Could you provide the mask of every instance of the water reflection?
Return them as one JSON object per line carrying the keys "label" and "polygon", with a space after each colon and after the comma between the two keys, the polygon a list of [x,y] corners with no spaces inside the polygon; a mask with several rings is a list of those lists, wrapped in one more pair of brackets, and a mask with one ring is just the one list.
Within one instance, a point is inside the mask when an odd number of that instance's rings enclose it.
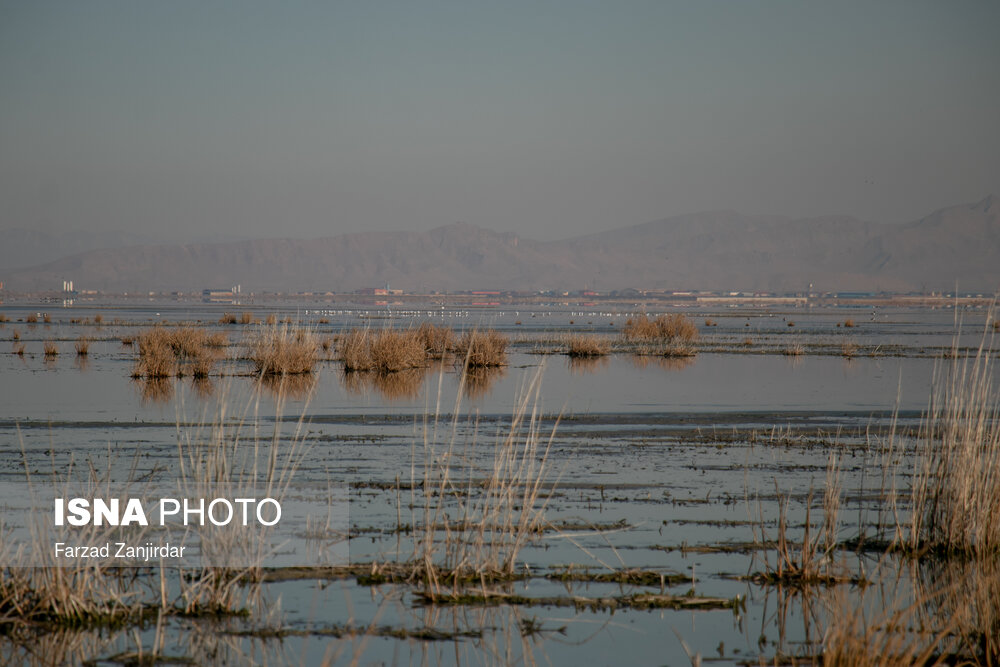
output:
{"label": "water reflection", "polygon": [[575,375],[583,375],[596,373],[608,369],[610,365],[610,358],[607,356],[594,356],[584,357],[580,356],[578,357],[567,357],[567,362],[570,372]]}
{"label": "water reflection", "polygon": [[691,366],[696,362],[697,356],[685,356],[681,357],[675,356],[649,355],[642,355],[636,354],[628,356],[632,364],[638,369],[644,370],[651,367],[658,367],[664,370],[671,371],[675,371],[682,370]]}
{"label": "water reflection", "polygon": [[193,378],[191,384],[194,395],[199,399],[204,400],[209,398],[215,393],[215,384],[208,378],[201,377],[203,378]]}
{"label": "water reflection", "polygon": [[366,396],[373,392],[390,401],[406,401],[416,399],[420,397],[427,369],[417,368],[394,372],[360,371],[345,371],[341,376],[342,385],[349,393]]}
{"label": "water reflection", "polygon": [[464,393],[466,397],[473,400],[477,400],[488,396],[496,382],[506,375],[506,367],[490,367],[470,368],[466,370],[464,382]]}
{"label": "water reflection", "polygon": [[317,386],[318,376],[313,373],[303,373],[299,374],[269,375],[260,378],[258,386],[271,394],[275,397],[294,400],[303,400],[309,397]]}
{"label": "water reflection", "polygon": [[133,383],[139,385],[143,405],[154,404],[161,404],[170,401],[173,397],[174,391],[173,380],[170,378],[150,378],[146,379],[132,379]]}

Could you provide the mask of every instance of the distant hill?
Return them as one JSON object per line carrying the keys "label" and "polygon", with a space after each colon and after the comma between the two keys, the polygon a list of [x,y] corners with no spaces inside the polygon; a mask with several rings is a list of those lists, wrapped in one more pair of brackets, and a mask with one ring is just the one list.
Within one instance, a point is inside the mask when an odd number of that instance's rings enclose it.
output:
{"label": "distant hill", "polygon": [[71,278],[78,287],[108,290],[193,290],[242,284],[244,291],[346,291],[385,284],[411,291],[478,289],[620,289],[624,288],[804,290],[810,282],[818,290],[950,290],[955,288],[991,292],[1000,288],[1000,201],[992,195],[976,203],[945,208],[909,224],[878,224],[847,217],[796,219],[777,216],[748,216],[733,212],[714,212],[686,215],[559,241],[539,242],[459,223],[423,232],[388,232],[349,234],[310,240],[281,239],[178,245],[143,245],[89,250],[25,269],[0,264],[0,277],[12,290],[50,289]]}

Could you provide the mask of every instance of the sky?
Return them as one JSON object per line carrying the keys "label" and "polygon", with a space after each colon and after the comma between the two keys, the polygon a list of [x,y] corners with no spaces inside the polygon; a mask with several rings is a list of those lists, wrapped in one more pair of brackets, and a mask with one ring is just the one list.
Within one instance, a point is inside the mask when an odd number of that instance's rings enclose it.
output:
{"label": "sky", "polygon": [[303,2],[0,0],[0,226],[46,230],[120,230],[180,238],[314,237],[369,230],[423,230],[459,221],[538,239],[563,238],[708,209],[799,216],[847,214],[879,222],[911,221],[937,209],[1000,193],[999,2],[986,1],[780,2],[520,0]]}

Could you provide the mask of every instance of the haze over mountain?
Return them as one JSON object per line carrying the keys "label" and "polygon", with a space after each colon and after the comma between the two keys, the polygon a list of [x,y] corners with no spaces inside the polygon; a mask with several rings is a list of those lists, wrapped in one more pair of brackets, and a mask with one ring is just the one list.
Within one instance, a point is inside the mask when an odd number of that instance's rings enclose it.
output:
{"label": "haze over mountain", "polygon": [[459,223],[421,232],[371,232],[305,240],[275,239],[176,245],[139,245],[91,250],[25,269],[0,264],[0,278],[13,290],[57,289],[66,278],[79,288],[115,291],[186,291],[242,285],[243,291],[347,291],[386,284],[412,292],[495,288],[516,290],[657,288],[674,289],[803,291],[811,282],[816,290],[913,291],[958,289],[993,292],[1000,284],[1000,199],[991,195],[978,202],[942,209],[912,223],[878,224],[844,216],[798,219],[776,216],[750,216],[728,211],[686,215],[569,239],[542,242]]}

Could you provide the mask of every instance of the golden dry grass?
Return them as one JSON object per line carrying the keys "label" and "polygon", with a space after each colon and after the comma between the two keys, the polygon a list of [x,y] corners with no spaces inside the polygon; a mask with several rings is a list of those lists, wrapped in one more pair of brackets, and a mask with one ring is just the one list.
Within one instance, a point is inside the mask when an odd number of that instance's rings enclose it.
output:
{"label": "golden dry grass", "polygon": [[844,321],[843,326],[847,328],[851,328],[855,327],[855,323],[853,319],[848,319]]}
{"label": "golden dry grass", "polygon": [[59,355],[59,349],[57,344],[51,341],[46,341],[43,343],[44,357],[54,357]]}
{"label": "golden dry grass", "polygon": [[339,355],[346,371],[373,371],[383,373],[390,373],[423,366],[426,362],[427,354],[424,337],[417,331],[412,330],[398,331],[390,329],[378,330],[365,329],[350,331],[340,339]]}
{"label": "golden dry grass", "polygon": [[660,315],[653,320],[650,319],[644,314],[635,319],[628,319],[622,330],[622,336],[626,342],[636,343],[665,341],[669,342],[690,343],[696,342],[699,337],[698,329],[692,320],[683,314],[676,313],[667,315]]}
{"label": "golden dry grass", "polygon": [[252,324],[254,322],[254,318],[253,313],[248,311],[241,312],[240,323],[246,325]]}
{"label": "golden dry grass", "polygon": [[33,324],[38,322],[38,318],[36,314],[30,314],[25,318],[25,322],[29,324]]}
{"label": "golden dry grass", "polygon": [[565,343],[567,348],[565,353],[571,357],[592,357],[603,356],[609,354],[611,349],[610,341],[603,337],[594,335],[578,334],[566,336]]}
{"label": "golden dry grass", "polygon": [[417,330],[417,334],[422,340],[427,356],[432,359],[443,359],[453,348],[455,343],[453,330],[449,327],[441,326],[437,326],[428,322],[423,322]]}
{"label": "golden dry grass", "polygon": [[936,369],[930,409],[922,422],[912,497],[912,519],[908,541],[913,548],[930,549],[938,552],[995,555],[1000,553],[1000,390],[993,375],[991,340],[985,334],[974,358],[962,358],[956,353]]}
{"label": "golden dry grass", "polygon": [[78,356],[87,356],[89,353],[89,348],[90,342],[88,338],[84,337],[80,337],[75,344],[75,349]]}
{"label": "golden dry grass", "polygon": [[226,334],[221,332],[217,332],[207,336],[204,343],[207,347],[220,348],[226,348],[229,344],[229,340]]}
{"label": "golden dry grass", "polygon": [[191,327],[183,327],[168,329],[159,326],[143,331],[137,336],[138,353],[131,377],[152,379],[176,376],[180,377],[189,374],[202,378],[206,377],[211,373],[216,361],[216,355],[209,349],[208,342],[209,338],[204,330]]}
{"label": "golden dry grass", "polygon": [[265,376],[272,375],[290,375],[311,373],[316,365],[318,344],[311,330],[284,325],[261,328],[249,342],[248,356],[257,374]]}
{"label": "golden dry grass", "polygon": [[237,324],[237,319],[236,315],[229,312],[225,312],[219,319],[219,325],[233,324]]}
{"label": "golden dry grass", "polygon": [[507,365],[507,355],[506,351],[509,341],[507,337],[493,330],[478,331],[474,330],[465,333],[456,345],[456,354],[460,362],[464,363],[467,368],[475,368]]}

